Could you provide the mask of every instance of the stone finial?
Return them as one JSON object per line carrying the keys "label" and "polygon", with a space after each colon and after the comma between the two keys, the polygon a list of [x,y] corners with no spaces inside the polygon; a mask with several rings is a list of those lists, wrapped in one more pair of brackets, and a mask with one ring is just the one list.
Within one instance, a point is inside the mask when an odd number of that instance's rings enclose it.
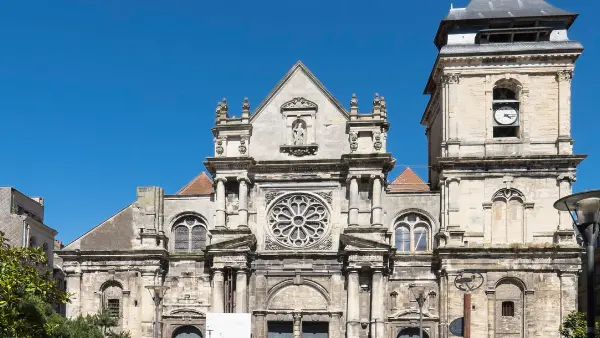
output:
{"label": "stone finial", "polygon": [[381,114],[384,118],[387,114],[387,104],[385,100],[384,96],[381,96],[380,103]]}
{"label": "stone finial", "polygon": [[249,101],[247,97],[245,97],[242,105],[242,111],[245,112],[243,111],[249,112],[250,110],[250,106]]}
{"label": "stone finial", "polygon": [[222,102],[221,103],[221,111],[225,114],[223,115],[227,115],[228,109],[228,107],[226,99],[227,98],[223,98]]}
{"label": "stone finial", "polygon": [[216,118],[216,120],[220,120],[221,116],[222,107],[221,102],[218,102],[217,106],[215,110]]}
{"label": "stone finial", "polygon": [[378,106],[380,105],[380,101],[379,94],[377,93],[375,93],[375,96],[373,102],[373,106]]}
{"label": "stone finial", "polygon": [[350,101],[351,114],[358,114],[358,101],[356,95],[357,94],[352,94],[352,97]]}
{"label": "stone finial", "polygon": [[249,118],[250,114],[250,106],[249,101],[247,97],[245,97],[243,102],[242,105],[242,118],[243,122],[248,122],[244,120],[246,120]]}
{"label": "stone finial", "polygon": [[373,101],[373,105],[372,114],[376,116],[374,117],[378,117],[381,113],[381,102],[378,93],[376,93]]}

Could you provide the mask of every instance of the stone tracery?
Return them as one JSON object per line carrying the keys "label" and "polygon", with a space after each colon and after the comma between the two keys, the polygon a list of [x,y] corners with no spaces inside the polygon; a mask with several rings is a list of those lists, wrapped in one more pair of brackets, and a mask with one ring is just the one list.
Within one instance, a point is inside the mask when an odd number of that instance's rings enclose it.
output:
{"label": "stone tracery", "polygon": [[324,238],[327,232],[329,224],[330,216],[328,208],[317,198],[308,194],[299,193],[284,196],[275,203],[269,212],[268,219],[269,229],[275,240],[286,247],[297,248],[309,247],[319,242]]}

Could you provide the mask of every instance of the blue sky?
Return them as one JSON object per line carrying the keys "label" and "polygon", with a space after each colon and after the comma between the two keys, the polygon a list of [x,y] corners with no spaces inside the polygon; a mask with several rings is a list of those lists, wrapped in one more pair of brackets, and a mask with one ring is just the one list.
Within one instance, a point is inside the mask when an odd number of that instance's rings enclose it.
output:
{"label": "blue sky", "polygon": [[[10,185],[31,196],[44,196],[46,203],[46,223],[59,231],[58,239],[69,242],[134,200],[136,186],[161,185],[167,193],[174,193],[205,168],[201,162],[213,152],[211,128],[214,121],[214,110],[219,98],[228,97],[230,111],[238,112],[244,97],[255,107],[298,59],[302,61],[346,107],[352,93],[356,93],[364,108],[376,91],[385,96],[392,125],[388,147],[398,161],[392,177],[409,164],[426,179],[426,138],[419,122],[428,98],[422,92],[436,56],[436,49],[432,42],[439,23],[450,7],[450,0],[419,1],[240,1],[78,0],[35,1],[5,1],[0,4],[0,113],[2,117],[0,186]],[[600,188],[594,169],[600,166],[600,150],[596,149],[600,116],[596,97],[600,36],[594,15],[600,12],[598,1],[553,0],[554,5],[581,14],[570,33],[570,38],[580,40],[586,49],[577,64],[573,87],[573,131],[576,152],[590,155],[580,168],[574,191]],[[465,6],[468,0],[453,0],[455,8]]]}

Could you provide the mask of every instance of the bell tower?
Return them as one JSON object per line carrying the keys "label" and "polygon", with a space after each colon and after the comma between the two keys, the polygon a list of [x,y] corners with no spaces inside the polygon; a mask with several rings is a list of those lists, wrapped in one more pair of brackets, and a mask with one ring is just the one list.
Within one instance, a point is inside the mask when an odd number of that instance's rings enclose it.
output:
{"label": "bell tower", "polygon": [[[429,177],[432,188],[441,192],[440,231],[435,237],[440,263],[438,274],[440,285],[449,285],[440,298],[440,331],[445,333],[451,320],[467,315],[463,310],[448,305],[462,302],[464,296],[451,284],[464,273],[481,276],[485,283],[471,296],[488,305],[479,305],[479,314],[473,313],[471,317],[487,318],[487,325],[472,326],[471,333],[474,337],[502,336],[520,332],[519,338],[538,334],[555,338],[558,325],[570,310],[576,310],[579,251],[568,213],[553,210],[554,201],[571,193],[577,166],[586,156],[573,154],[573,140],[571,134],[571,84],[575,63],[584,49],[580,43],[569,38],[568,32],[578,15],[555,7],[544,0],[473,0],[464,8],[452,8],[441,23],[434,41],[440,51],[425,89],[430,98],[421,122],[426,128],[429,152]],[[536,297],[550,291],[563,296],[560,304],[552,305]],[[542,268],[538,260],[547,258],[552,263]]]}
{"label": "bell tower", "polygon": [[[578,15],[555,7],[542,0],[474,0],[465,8],[453,8],[440,24],[435,40],[439,55],[424,92],[431,96],[421,122],[427,128],[431,185],[442,191],[442,243],[456,240],[460,246],[464,242],[483,244],[551,242],[565,238],[555,236],[554,231],[572,229],[567,215],[560,215],[551,209],[553,201],[570,193],[576,167],[585,156],[573,155],[573,140],[571,136],[571,83],[575,62],[584,49],[579,42],[569,39],[568,31]],[[505,195],[504,207],[493,199]],[[520,203],[518,211],[510,211],[508,205],[515,204]],[[496,232],[499,223],[504,230]]]}

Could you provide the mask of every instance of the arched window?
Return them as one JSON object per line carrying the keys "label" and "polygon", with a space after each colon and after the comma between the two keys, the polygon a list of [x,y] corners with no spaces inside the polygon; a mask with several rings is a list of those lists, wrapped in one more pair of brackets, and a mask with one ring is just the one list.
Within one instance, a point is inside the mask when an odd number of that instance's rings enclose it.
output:
{"label": "arched window", "polygon": [[173,334],[173,338],[202,338],[202,335],[200,330],[193,326],[187,325],[186,326],[182,326],[176,329]]}
{"label": "arched window", "polygon": [[514,137],[519,137],[520,113],[520,98],[519,100],[520,85],[511,80],[502,80],[497,82],[493,90],[493,101],[492,106],[493,114],[492,118],[493,122],[493,138]]}
{"label": "arched window", "polygon": [[525,239],[524,228],[524,205],[525,199],[523,194],[516,189],[501,189],[492,197],[492,236],[491,240],[493,244],[518,243],[523,243]]}
{"label": "arched window", "polygon": [[107,312],[112,317],[118,319],[122,317],[122,297],[123,291],[121,285],[116,282],[112,281],[106,283],[103,285],[102,292],[102,304],[103,310]]}
{"label": "arched window", "polygon": [[206,249],[206,240],[207,230],[205,222],[197,216],[187,216],[178,220],[175,224],[173,228],[174,246],[174,250],[180,252],[186,252]]}
{"label": "arched window", "polygon": [[421,252],[430,250],[430,234],[431,224],[425,216],[417,213],[408,213],[398,218],[395,225],[395,245],[398,252]]}

